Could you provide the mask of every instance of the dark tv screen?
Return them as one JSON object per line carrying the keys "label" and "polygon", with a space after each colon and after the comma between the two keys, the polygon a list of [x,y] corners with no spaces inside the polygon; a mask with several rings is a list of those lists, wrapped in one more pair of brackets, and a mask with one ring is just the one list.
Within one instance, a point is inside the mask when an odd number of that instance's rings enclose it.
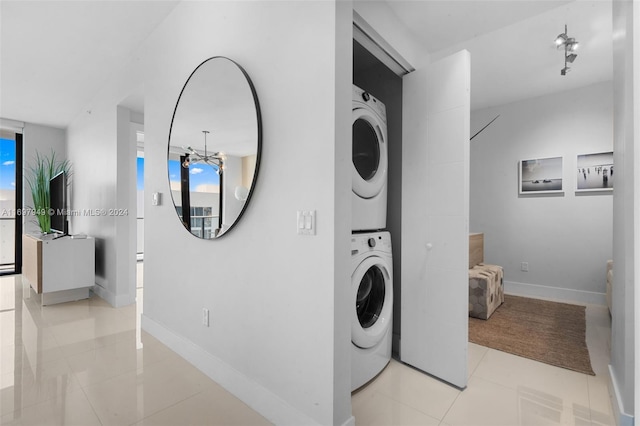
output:
{"label": "dark tv screen", "polygon": [[53,232],[60,233],[65,235],[68,234],[67,207],[66,199],[67,197],[67,181],[65,172],[61,172],[50,179],[50,201],[51,213],[50,217],[51,229]]}

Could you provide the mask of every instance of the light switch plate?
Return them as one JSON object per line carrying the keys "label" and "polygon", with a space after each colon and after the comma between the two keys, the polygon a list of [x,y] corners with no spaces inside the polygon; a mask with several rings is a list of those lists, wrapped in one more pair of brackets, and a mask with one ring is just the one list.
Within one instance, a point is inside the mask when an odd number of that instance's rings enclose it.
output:
{"label": "light switch plate", "polygon": [[297,235],[316,235],[316,210],[298,210],[297,213],[297,222],[296,220],[297,228]]}

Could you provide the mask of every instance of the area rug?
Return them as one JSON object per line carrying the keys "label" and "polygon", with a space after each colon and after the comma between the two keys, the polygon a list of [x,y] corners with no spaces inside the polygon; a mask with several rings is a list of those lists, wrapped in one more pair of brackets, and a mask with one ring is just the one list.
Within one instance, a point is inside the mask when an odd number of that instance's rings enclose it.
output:
{"label": "area rug", "polygon": [[586,330],[585,307],[583,306],[505,295],[505,301],[492,315],[487,321],[469,317],[469,341],[484,346],[556,366],[595,376],[592,369],[586,341]]}

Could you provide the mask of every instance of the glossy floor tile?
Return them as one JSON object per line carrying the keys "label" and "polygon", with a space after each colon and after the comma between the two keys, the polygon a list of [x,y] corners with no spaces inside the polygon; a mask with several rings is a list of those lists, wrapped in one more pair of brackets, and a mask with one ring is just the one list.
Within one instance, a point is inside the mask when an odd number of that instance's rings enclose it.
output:
{"label": "glossy floor tile", "polygon": [[[425,425],[438,424],[443,426],[518,425],[542,426],[563,425],[591,425],[596,426],[615,425],[609,397],[608,384],[608,369],[610,345],[610,317],[606,307],[589,305],[586,312],[587,326],[587,343],[595,376],[590,376],[469,343],[468,358],[469,383],[466,389],[461,391],[394,359],[379,376],[352,396],[353,411],[357,425],[379,424],[375,418],[384,418],[387,425]],[[418,417],[413,410],[418,412],[428,417]]]}
{"label": "glossy floor tile", "polygon": [[140,315],[142,308],[143,288],[137,289],[137,304],[116,309],[95,295],[89,299],[56,305],[41,306],[37,296],[16,276],[0,278],[0,362],[0,424],[9,425],[150,425],[265,425],[269,422],[150,335],[140,330]]}
{"label": "glossy floor tile", "polygon": [[[153,337],[140,329],[143,289],[138,287],[136,304],[116,309],[96,296],[86,300],[42,307],[34,293],[16,276],[0,277],[0,424],[5,425],[265,425],[269,422]],[[468,361],[469,385],[462,391],[395,360],[373,381],[351,396],[356,425],[441,425],[445,426],[504,425],[586,425],[601,426],[614,424],[608,391],[608,369],[610,345],[610,318],[606,307],[587,306],[587,340],[595,376],[589,376],[529,360],[470,343]]]}

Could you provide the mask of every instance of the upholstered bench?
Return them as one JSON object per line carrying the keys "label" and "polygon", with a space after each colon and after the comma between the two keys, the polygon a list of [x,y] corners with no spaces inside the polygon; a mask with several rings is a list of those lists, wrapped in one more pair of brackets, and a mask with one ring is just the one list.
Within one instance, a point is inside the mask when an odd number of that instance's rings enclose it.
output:
{"label": "upholstered bench", "polygon": [[488,319],[492,314],[504,301],[503,267],[481,263],[469,269],[469,315],[476,318],[484,319]]}

